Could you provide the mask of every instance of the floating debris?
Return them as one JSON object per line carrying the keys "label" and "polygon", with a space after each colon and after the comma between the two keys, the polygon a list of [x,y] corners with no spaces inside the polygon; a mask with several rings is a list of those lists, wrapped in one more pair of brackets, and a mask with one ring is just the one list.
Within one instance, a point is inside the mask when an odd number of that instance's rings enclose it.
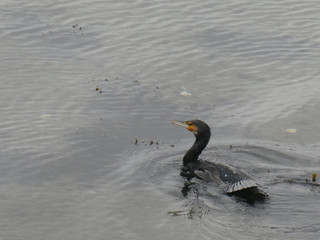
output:
{"label": "floating debris", "polygon": [[293,128],[290,128],[286,129],[287,134],[288,133],[294,134],[298,131],[297,130]]}
{"label": "floating debris", "polygon": [[71,26],[73,27],[71,28],[75,29],[82,30],[82,28],[79,24],[75,24]]}
{"label": "floating debris", "polygon": [[98,85],[95,90],[101,94],[104,92]]}
{"label": "floating debris", "polygon": [[[159,142],[155,140],[150,140],[149,142],[146,140],[141,139],[139,141],[138,138],[136,138],[130,142],[134,143],[135,145],[139,145],[139,143],[145,145],[143,146],[148,146],[148,145],[150,146],[156,144],[154,145],[158,145],[160,144]],[[163,142],[162,144],[164,144]]]}
{"label": "floating debris", "polygon": [[53,116],[50,114],[44,114],[40,116],[42,117],[40,118],[45,119],[49,119]]}
{"label": "floating debris", "polygon": [[[317,174],[315,173],[313,173],[312,176],[312,183],[313,181],[316,185],[318,183],[315,183],[317,179],[315,178],[317,178]],[[305,179],[306,183],[310,183],[310,179],[307,178]]]}
{"label": "floating debris", "polygon": [[313,173],[312,177],[312,181],[315,182],[316,182],[316,180],[317,174],[315,173]]}
{"label": "floating debris", "polygon": [[192,94],[186,91],[183,91],[179,94],[186,97],[191,97],[192,95]]}

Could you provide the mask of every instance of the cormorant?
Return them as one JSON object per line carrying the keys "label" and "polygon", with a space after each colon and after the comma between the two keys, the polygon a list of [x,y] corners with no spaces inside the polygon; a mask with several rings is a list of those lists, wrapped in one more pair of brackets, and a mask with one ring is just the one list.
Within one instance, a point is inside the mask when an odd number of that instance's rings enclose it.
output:
{"label": "cormorant", "polygon": [[243,199],[249,203],[253,203],[256,201],[263,201],[267,199],[268,195],[259,189],[256,183],[252,177],[246,173],[225,165],[198,159],[199,156],[210,140],[211,134],[209,126],[204,122],[200,120],[191,120],[187,121],[171,121],[171,123],[187,128],[190,131],[194,133],[196,139],[193,145],[186,153],[183,158],[183,162],[184,168],[188,173],[189,178],[196,177],[208,182],[220,183],[225,185],[225,191],[227,195],[234,195]]}

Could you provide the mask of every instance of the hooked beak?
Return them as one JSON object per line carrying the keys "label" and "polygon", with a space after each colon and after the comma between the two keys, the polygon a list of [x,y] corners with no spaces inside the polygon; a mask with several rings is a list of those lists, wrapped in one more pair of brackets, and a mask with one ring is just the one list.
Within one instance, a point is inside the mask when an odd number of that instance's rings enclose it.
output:
{"label": "hooked beak", "polygon": [[189,131],[194,132],[194,126],[192,124],[190,125],[185,122],[181,121],[171,120],[170,123],[173,124],[181,126],[187,128]]}

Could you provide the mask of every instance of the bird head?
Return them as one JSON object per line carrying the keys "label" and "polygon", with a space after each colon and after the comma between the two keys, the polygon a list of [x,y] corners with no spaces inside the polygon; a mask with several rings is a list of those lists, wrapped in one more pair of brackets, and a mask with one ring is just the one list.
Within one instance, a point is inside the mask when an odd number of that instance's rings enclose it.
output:
{"label": "bird head", "polygon": [[204,122],[200,120],[196,119],[197,120],[180,121],[172,120],[171,123],[174,124],[184,127],[195,134],[196,136],[199,134],[205,133],[210,134],[210,129],[208,125]]}

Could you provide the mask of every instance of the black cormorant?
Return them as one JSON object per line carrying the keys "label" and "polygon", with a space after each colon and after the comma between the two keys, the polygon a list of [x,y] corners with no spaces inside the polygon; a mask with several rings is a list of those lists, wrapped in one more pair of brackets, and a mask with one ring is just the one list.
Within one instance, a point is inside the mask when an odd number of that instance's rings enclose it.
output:
{"label": "black cormorant", "polygon": [[211,134],[209,126],[204,122],[200,120],[191,120],[187,121],[171,121],[171,123],[187,128],[190,131],[194,133],[196,139],[193,145],[186,153],[183,158],[184,170],[187,170],[190,176],[196,177],[209,182],[221,183],[225,185],[225,192],[229,195],[234,195],[243,199],[249,203],[253,203],[256,201],[263,201],[267,199],[267,194],[260,190],[252,177],[246,173],[225,165],[198,159],[199,156],[210,140]]}

